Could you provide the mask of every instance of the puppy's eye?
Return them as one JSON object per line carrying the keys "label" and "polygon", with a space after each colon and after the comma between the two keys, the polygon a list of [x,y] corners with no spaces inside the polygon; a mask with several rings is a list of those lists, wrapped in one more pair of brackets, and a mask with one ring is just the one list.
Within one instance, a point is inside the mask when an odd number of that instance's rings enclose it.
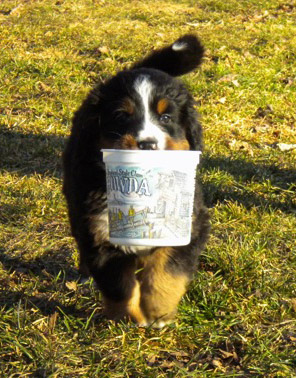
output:
{"label": "puppy's eye", "polygon": [[167,114],[163,114],[162,116],[161,114],[160,121],[164,124],[168,124],[171,120],[171,116]]}

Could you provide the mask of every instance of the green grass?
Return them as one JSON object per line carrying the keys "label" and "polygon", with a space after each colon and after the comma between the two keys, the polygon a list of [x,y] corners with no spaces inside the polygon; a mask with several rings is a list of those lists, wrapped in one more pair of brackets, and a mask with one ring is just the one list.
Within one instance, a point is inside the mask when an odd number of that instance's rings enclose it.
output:
{"label": "green grass", "polygon": [[[217,0],[148,1],[98,0],[47,0],[29,1],[3,0],[0,5],[0,250],[0,375],[6,377],[225,377],[296,377],[296,170],[295,166],[296,150],[281,151],[278,143],[295,144],[296,62],[296,2],[280,0],[221,1]],[[181,303],[176,324],[160,330],[139,329],[123,323],[116,325],[102,318],[100,298],[91,282],[80,283],[77,268],[77,249],[70,234],[65,203],[62,193],[61,154],[70,129],[72,115],[95,82],[117,72],[151,50],[172,41],[186,32],[197,32],[207,48],[202,69],[183,78],[198,102],[203,124],[206,145],[200,174],[212,220],[212,234],[191,287]]]}

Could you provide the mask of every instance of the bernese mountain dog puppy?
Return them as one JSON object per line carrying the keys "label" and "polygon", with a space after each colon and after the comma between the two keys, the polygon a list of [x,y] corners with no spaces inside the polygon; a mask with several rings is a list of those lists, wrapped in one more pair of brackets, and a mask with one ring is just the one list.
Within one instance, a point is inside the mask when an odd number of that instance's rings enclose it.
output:
{"label": "bernese mountain dog puppy", "polygon": [[106,200],[106,178],[101,149],[202,150],[202,130],[195,108],[195,101],[182,82],[175,78],[193,70],[200,64],[205,50],[195,35],[185,35],[171,45],[155,51],[142,60],[96,87],[90,93],[74,116],[72,130],[63,156],[64,176],[63,191],[67,201],[72,234],[76,240],[80,253],[80,272],[93,277],[102,294],[106,317],[117,320],[124,318],[130,319],[140,326],[150,326],[161,327],[173,321],[177,306],[196,270],[198,257],[206,242],[209,231],[209,214],[204,204],[200,187],[196,181],[191,243],[187,246],[169,247],[130,247],[111,244],[108,239],[108,214]]}

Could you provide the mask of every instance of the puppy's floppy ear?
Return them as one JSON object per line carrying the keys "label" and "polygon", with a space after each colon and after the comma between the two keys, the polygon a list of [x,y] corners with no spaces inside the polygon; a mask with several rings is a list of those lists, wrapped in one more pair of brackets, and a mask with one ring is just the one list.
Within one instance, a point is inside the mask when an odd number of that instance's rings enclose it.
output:
{"label": "puppy's floppy ear", "polygon": [[132,68],[153,68],[167,73],[172,76],[179,76],[187,73],[195,69],[201,62],[204,52],[204,48],[196,36],[188,34],[180,38],[171,45],[158,50],[153,51],[153,52],[141,61],[135,64]]}
{"label": "puppy's floppy ear", "polygon": [[189,143],[190,150],[194,150],[203,151],[203,137],[202,128],[200,123],[198,114],[195,108],[196,103],[193,97],[188,92],[187,97],[186,105],[182,108],[182,112],[181,123],[185,131],[186,138]]}

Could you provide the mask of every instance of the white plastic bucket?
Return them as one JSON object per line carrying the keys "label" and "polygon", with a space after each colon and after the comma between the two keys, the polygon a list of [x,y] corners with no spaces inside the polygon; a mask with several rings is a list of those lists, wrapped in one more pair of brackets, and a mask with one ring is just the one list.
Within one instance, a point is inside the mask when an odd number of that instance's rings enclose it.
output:
{"label": "white plastic bucket", "polygon": [[177,151],[161,150],[157,151],[145,150],[111,150],[103,149],[103,159],[106,165],[107,194],[109,229],[110,242],[117,245],[162,246],[171,246],[186,245],[190,243],[196,167],[199,163],[201,151]]}

